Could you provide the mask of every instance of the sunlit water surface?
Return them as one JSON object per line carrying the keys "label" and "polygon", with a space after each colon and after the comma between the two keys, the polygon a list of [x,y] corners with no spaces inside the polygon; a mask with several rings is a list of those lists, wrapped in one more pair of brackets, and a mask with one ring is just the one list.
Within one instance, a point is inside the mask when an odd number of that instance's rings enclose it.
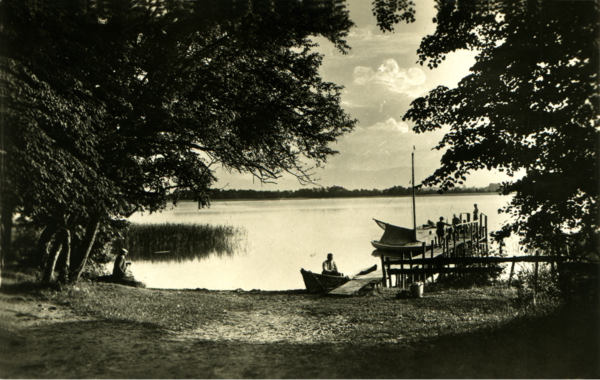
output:
{"label": "sunlit water surface", "polygon": [[[213,202],[210,209],[198,210],[195,202],[182,202],[176,207],[157,214],[136,214],[129,219],[134,223],[187,223],[221,225],[230,225],[243,228],[247,231],[247,239],[233,255],[211,255],[207,257],[183,262],[154,263],[143,261],[134,262],[131,267],[136,278],[152,288],[201,288],[227,290],[240,289],[282,290],[303,288],[304,284],[300,272],[300,268],[319,272],[328,252],[332,253],[340,271],[351,274],[374,264],[379,264],[379,260],[371,255],[374,249],[369,241],[381,238],[382,232],[372,218],[407,227],[412,225],[411,198],[340,198],[332,199],[241,201]],[[417,197],[417,223],[424,223],[428,220],[437,221],[441,215],[450,220],[453,214],[473,212],[473,204],[477,204],[481,213],[488,215],[489,231],[497,230],[508,217],[504,214],[498,214],[498,210],[508,202],[509,198],[493,194],[452,196],[448,195]],[[516,242],[508,246],[510,255],[516,253]]]}

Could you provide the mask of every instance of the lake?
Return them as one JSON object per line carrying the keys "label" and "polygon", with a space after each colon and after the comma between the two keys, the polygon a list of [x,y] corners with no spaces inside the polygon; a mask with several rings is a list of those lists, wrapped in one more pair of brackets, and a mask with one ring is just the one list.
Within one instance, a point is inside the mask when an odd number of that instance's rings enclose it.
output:
{"label": "lake", "polygon": [[[132,262],[132,269],[136,278],[151,288],[205,288],[213,290],[257,289],[272,290],[301,289],[304,285],[300,272],[302,268],[320,273],[322,263],[331,251],[340,271],[349,275],[374,264],[380,264],[380,259],[370,256],[374,249],[369,242],[382,236],[383,230],[376,225],[372,218],[407,227],[412,227],[412,203],[410,197],[379,198],[347,198],[292,200],[242,201],[215,201],[209,209],[198,210],[195,202],[182,202],[176,207],[156,214],[135,214],[129,219],[134,223],[189,223],[219,225],[232,225],[247,230],[247,239],[233,255],[215,255],[183,262],[154,263],[145,261]],[[473,204],[477,204],[481,213],[488,215],[489,231],[497,230],[508,216],[504,214],[498,214],[498,210],[508,202],[510,198],[493,193],[470,195],[441,195],[417,197],[417,223],[422,224],[429,220],[436,221],[443,215],[448,222],[454,214],[473,212]],[[517,249],[510,245],[509,250]]]}

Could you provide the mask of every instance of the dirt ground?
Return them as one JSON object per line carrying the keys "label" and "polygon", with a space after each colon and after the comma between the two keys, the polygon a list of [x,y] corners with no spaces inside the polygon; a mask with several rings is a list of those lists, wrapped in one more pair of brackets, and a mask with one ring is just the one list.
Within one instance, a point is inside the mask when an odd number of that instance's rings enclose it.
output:
{"label": "dirt ground", "polygon": [[334,298],[308,294],[304,292],[182,291],[139,289],[111,284],[93,284],[64,290],[17,294],[0,292],[0,378],[472,378],[586,378],[600,375],[598,361],[599,324],[583,316],[581,322],[570,318],[567,327],[562,316],[533,317],[513,304],[514,293],[496,288],[430,292],[422,299],[397,300],[391,289],[361,297]]}

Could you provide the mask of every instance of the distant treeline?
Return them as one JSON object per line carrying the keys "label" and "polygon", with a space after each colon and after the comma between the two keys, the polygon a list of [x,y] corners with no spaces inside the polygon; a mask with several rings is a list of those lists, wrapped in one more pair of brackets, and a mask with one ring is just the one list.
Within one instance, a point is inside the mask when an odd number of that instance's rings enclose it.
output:
{"label": "distant treeline", "polygon": [[[262,190],[258,190],[212,189],[211,200],[253,199],[282,199],[305,198],[327,198],[350,197],[366,197],[389,196],[408,196],[412,194],[412,189],[399,186],[395,186],[384,190],[374,189],[369,190],[365,189],[349,190],[339,186],[331,186],[333,187],[311,188],[304,188],[297,190],[272,191]],[[478,188],[474,187],[466,188],[454,188],[446,193],[474,193],[497,192],[501,184],[492,183],[486,187]],[[420,188],[415,192],[420,195],[437,194],[440,190],[436,188]],[[183,194],[179,199],[192,199],[191,195]]]}

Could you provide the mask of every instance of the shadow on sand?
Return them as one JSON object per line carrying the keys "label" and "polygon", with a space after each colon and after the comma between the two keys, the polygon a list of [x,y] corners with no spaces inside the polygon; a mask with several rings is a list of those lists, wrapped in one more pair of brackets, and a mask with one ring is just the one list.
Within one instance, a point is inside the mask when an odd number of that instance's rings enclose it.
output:
{"label": "shadow on sand", "polygon": [[407,343],[363,345],[353,344],[301,344],[285,342],[267,344],[189,339],[181,339],[175,332],[158,328],[154,325],[108,320],[57,323],[27,331],[23,341],[3,348],[0,357],[0,378],[260,378],[600,378],[599,356],[600,329],[598,309],[563,310],[546,317],[518,318],[498,328],[479,329],[471,333],[445,335],[430,339]]}

